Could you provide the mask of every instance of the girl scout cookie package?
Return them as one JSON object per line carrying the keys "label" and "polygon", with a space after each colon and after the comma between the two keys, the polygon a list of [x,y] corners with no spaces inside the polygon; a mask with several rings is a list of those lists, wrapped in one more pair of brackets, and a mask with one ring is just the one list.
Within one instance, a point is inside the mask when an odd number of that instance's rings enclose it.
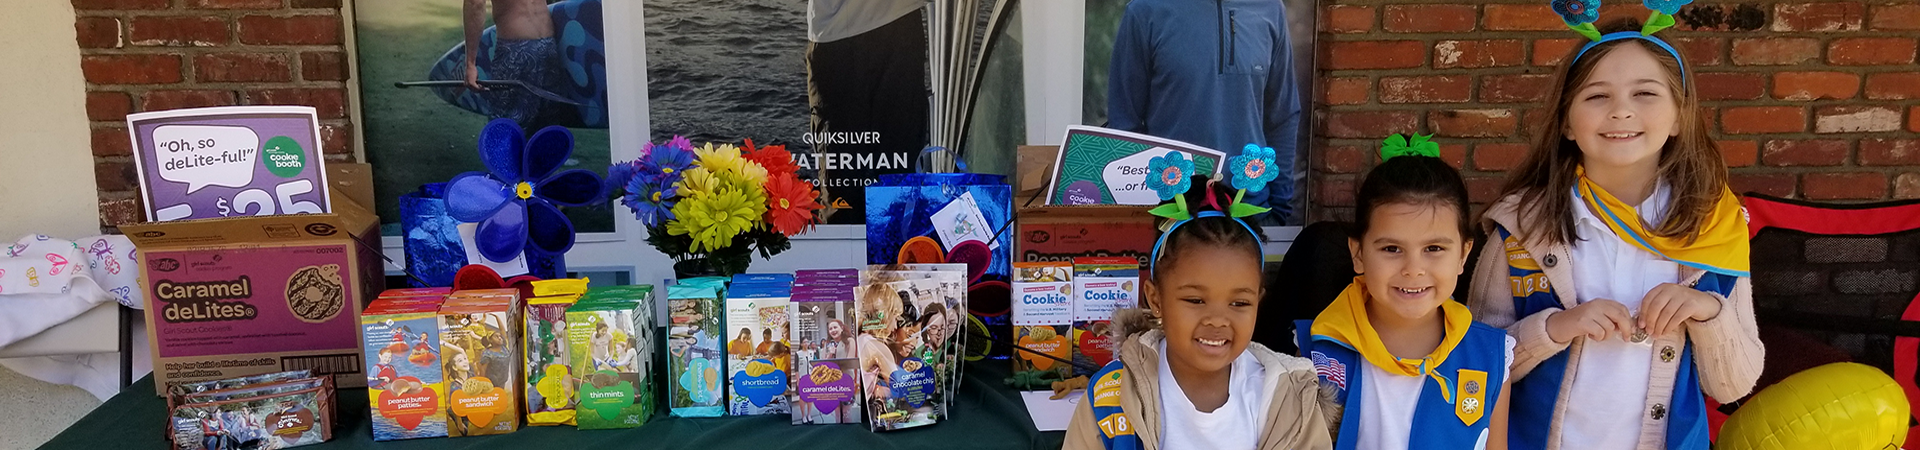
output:
{"label": "girl scout cookie package", "polygon": [[521,387],[525,400],[527,426],[575,425],[575,414],[572,375],[569,370],[569,346],[566,321],[566,312],[586,290],[586,279],[558,279],[532,281],[534,297],[526,301],[522,344],[525,384]]}
{"label": "girl scout cookie package", "polygon": [[856,348],[860,361],[862,390],[865,395],[870,429],[880,431],[931,425],[943,418],[944,404],[943,384],[937,372],[938,358],[927,359],[930,350],[921,331],[921,311],[933,307],[941,301],[938,289],[917,288],[914,281],[883,281],[900,277],[894,274],[880,273],[862,276],[868,280],[855,288],[856,308],[861,332],[856,338]]}
{"label": "girl scout cookie package", "polygon": [[855,324],[853,286],[819,288],[815,292],[794,294],[789,310],[792,333],[790,339],[796,357],[792,372],[796,387],[791,397],[791,416],[793,425],[858,423],[862,418],[855,347]]}
{"label": "girl scout cookie package", "polygon": [[936,377],[935,391],[938,397],[933,410],[939,418],[950,418],[950,412],[945,409],[958,385],[960,372],[960,353],[964,347],[959,330],[966,311],[968,264],[896,264],[870,266],[867,277],[889,280],[902,280],[913,283],[913,307],[906,313],[912,340],[916,344],[915,356],[927,364],[933,366]]}
{"label": "girl scout cookie package", "polygon": [[242,448],[280,448],[317,444],[331,439],[335,419],[332,376],[312,377],[310,371],[294,371],[176,386],[171,392],[168,434],[173,448],[183,450],[200,450]]}
{"label": "girl scout cookie package", "polygon": [[723,387],[725,358],[720,335],[722,327],[721,286],[725,284],[717,280],[668,287],[668,297],[670,318],[667,333],[668,365],[667,378],[670,413],[676,417],[718,417],[725,414]]}
{"label": "girl scout cookie package", "polygon": [[[1071,365],[1063,362],[1072,359],[1071,326],[1073,321],[1072,264],[1063,262],[1015,262],[1013,287],[1013,323],[1017,343],[1024,350],[1015,350],[1012,358],[1014,377],[1046,381],[1063,380],[1072,376]],[[1043,389],[1047,386],[1017,386],[1023,388]]]}
{"label": "girl scout cookie package", "polygon": [[[1074,271],[1072,282],[1074,296],[1073,300],[1072,361],[1103,368],[1113,358],[1108,333],[1114,313],[1117,309],[1136,307],[1139,278],[1139,261],[1131,257],[1082,257],[1073,259]],[[1075,367],[1074,375],[1090,375],[1093,371]]]}
{"label": "girl scout cookie package", "polygon": [[737,282],[730,288],[726,303],[728,331],[738,330],[735,339],[727,343],[728,415],[790,414],[789,400],[791,364],[793,352],[789,338],[790,326],[789,307],[791,286],[785,282],[777,280]]}
{"label": "girl scout cookie package", "polygon": [[385,292],[361,314],[370,415],[374,440],[379,441],[447,436],[446,398],[448,393],[443,378],[438,322],[442,296],[438,294],[411,296],[401,293],[390,296]]}
{"label": "girl scout cookie package", "polygon": [[[657,376],[652,367],[656,345],[652,334],[654,293],[650,285],[593,288],[566,312],[566,338],[569,344],[571,371],[577,374],[576,402],[577,424],[580,429],[612,429],[640,427],[655,413]],[[557,386],[543,385],[539,389],[557,389]]]}
{"label": "girl scout cookie package", "polygon": [[521,389],[519,360],[520,302],[517,289],[458,291],[450,295],[439,311],[442,346],[443,374],[448,385],[448,435],[452,437],[511,433],[519,428]]}

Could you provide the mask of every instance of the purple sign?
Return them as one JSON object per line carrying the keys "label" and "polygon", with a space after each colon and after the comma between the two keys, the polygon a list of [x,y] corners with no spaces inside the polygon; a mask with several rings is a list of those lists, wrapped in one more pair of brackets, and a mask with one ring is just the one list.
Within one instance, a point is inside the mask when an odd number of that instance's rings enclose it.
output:
{"label": "purple sign", "polygon": [[314,108],[301,106],[241,106],[174,110],[132,114],[127,118],[148,221],[162,221],[241,216],[331,212]]}

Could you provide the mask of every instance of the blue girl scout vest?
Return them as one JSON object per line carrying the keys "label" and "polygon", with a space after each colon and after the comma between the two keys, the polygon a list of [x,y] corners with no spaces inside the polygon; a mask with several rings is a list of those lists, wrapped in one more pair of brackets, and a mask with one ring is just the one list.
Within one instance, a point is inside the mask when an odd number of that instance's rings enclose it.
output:
{"label": "blue girl scout vest", "polygon": [[1138,437],[1131,418],[1124,414],[1121,402],[1122,394],[1124,390],[1123,380],[1127,372],[1124,364],[1116,358],[1092,376],[1087,392],[1086,400],[1090,406],[1104,448],[1112,450],[1137,450],[1145,448],[1142,442]]}
{"label": "blue girl scout vest", "polygon": [[[1513,383],[1514,397],[1510,400],[1509,429],[1509,448],[1517,450],[1546,450],[1556,402],[1567,373],[1570,352],[1563,351],[1543,362],[1527,375]],[[1697,370],[1694,364],[1689,341],[1682,352],[1668,412],[1666,448],[1670,450],[1705,450],[1710,446],[1706,408]],[[1516,320],[1550,308],[1562,308],[1560,300],[1549,284],[1543,271],[1517,238],[1504,228],[1496,225],[1498,236],[1505,245]],[[1693,288],[1729,297],[1738,278],[1708,271]]]}
{"label": "blue girl scout vest", "polygon": [[[1479,445],[1491,422],[1491,411],[1502,393],[1507,367],[1504,330],[1473,321],[1466,334],[1441,365],[1431,371],[1452,382],[1445,386],[1433,376],[1424,376],[1423,386],[1413,417],[1410,436],[1416,436],[1414,448],[1472,449]],[[1313,361],[1321,384],[1334,387],[1334,403],[1344,406],[1339,432],[1335,439],[1335,450],[1352,450],[1357,443],[1363,402],[1356,401],[1365,383],[1363,366],[1369,363],[1348,344],[1326,336],[1310,335],[1312,320],[1296,321],[1296,335],[1303,353]]]}

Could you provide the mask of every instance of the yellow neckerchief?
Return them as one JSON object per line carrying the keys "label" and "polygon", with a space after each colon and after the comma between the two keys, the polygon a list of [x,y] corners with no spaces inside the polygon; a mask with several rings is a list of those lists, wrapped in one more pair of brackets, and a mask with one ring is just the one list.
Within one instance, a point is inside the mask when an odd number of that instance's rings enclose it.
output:
{"label": "yellow neckerchief", "polygon": [[1655,255],[1682,265],[1715,273],[1743,278],[1750,276],[1750,249],[1747,218],[1737,197],[1725,188],[1695,241],[1690,244],[1683,238],[1657,236],[1647,229],[1635,207],[1629,206],[1586,177],[1583,167],[1577,169],[1579,197],[1601,217],[1603,221],[1623,240]]}
{"label": "yellow neckerchief", "polygon": [[1441,313],[1445,324],[1444,337],[1439,346],[1425,358],[1398,358],[1388,351],[1367,315],[1367,294],[1363,275],[1355,277],[1353,282],[1313,320],[1311,334],[1334,339],[1351,347],[1371,364],[1387,372],[1404,376],[1432,376],[1442,388],[1442,396],[1451,404],[1453,383],[1434,369],[1440,366],[1463,339],[1472,322],[1472,314],[1465,306],[1449,299],[1441,304]]}

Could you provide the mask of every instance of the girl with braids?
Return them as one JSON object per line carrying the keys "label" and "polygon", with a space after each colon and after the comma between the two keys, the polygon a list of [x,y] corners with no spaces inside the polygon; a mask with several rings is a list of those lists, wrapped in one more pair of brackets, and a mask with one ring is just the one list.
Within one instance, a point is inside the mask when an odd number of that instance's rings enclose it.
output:
{"label": "girl with braids", "polygon": [[[1147,184],[1171,202],[1151,211],[1165,219],[1141,286],[1148,310],[1131,309],[1115,312],[1115,359],[1090,379],[1087,396],[1070,423],[1065,449],[1205,448],[1210,449],[1326,449],[1331,447],[1312,364],[1303,358],[1279,354],[1250,340],[1263,293],[1261,234],[1241,218],[1265,211],[1238,201],[1241,194],[1230,194],[1222,183],[1191,176],[1194,166],[1178,151],[1152,160]],[[1262,152],[1250,151],[1233,160],[1235,187],[1258,188],[1272,175],[1270,156],[1252,161]]]}

